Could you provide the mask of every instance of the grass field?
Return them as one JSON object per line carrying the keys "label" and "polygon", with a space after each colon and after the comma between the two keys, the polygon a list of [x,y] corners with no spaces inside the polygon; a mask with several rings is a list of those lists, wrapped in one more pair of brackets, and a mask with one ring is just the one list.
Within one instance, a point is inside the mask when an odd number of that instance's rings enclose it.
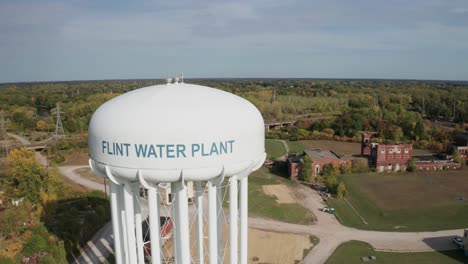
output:
{"label": "grass field", "polygon": [[395,253],[374,251],[372,247],[367,243],[356,241],[352,241],[340,245],[325,263],[328,264],[340,264],[344,263],[349,264],[360,264],[365,263],[360,258],[364,256],[376,256],[376,260],[368,263],[383,264],[397,264],[395,263],[403,264],[407,263],[416,264],[425,264],[429,263],[434,264],[451,264],[466,263],[467,259],[464,255],[462,250],[458,250],[439,252],[408,253]]}
{"label": "grass field", "polygon": [[[288,144],[291,153],[298,153],[302,152],[306,149],[313,149],[332,150],[337,154],[341,156],[360,155],[361,148],[361,144],[359,143],[343,142],[327,140],[303,140],[301,141],[289,141]],[[412,154],[417,155],[430,154],[431,152],[427,150],[418,149],[414,149]]]}
{"label": "grass field", "polygon": [[468,169],[454,171],[399,173],[371,173],[342,176],[341,179],[345,182],[348,192],[347,199],[365,220],[369,224],[365,224],[345,200],[329,199],[329,205],[335,208],[337,217],[343,224],[361,229],[395,231],[427,231],[463,228],[468,227]]}
{"label": "grass field", "polygon": [[308,224],[314,221],[315,217],[311,212],[298,204],[278,204],[275,197],[266,195],[262,189],[262,185],[282,184],[293,187],[297,184],[279,176],[274,175],[269,172],[267,168],[263,167],[249,176],[249,215],[252,216],[263,217],[277,220],[291,223]]}
{"label": "grass field", "polygon": [[272,160],[279,158],[285,155],[286,155],[286,150],[282,142],[276,140],[270,139],[266,139],[265,142],[265,146],[267,155],[267,159]]}

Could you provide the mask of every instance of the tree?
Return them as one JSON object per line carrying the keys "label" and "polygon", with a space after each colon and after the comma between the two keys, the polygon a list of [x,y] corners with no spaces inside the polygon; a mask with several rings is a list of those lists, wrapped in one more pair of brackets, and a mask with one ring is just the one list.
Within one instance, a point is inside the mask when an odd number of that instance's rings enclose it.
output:
{"label": "tree", "polygon": [[414,130],[414,135],[415,135],[417,140],[423,140],[427,138],[427,133],[426,133],[424,125],[421,119],[420,119],[416,122]]}
{"label": "tree", "polygon": [[36,130],[41,131],[46,131],[47,129],[47,123],[42,120],[39,120],[36,124]]}
{"label": "tree", "polygon": [[0,238],[6,237],[17,236],[24,227],[24,223],[27,222],[29,215],[29,209],[32,205],[26,201],[21,203],[20,203],[18,207],[12,207],[5,210],[0,214]]}
{"label": "tree", "polygon": [[412,172],[416,171],[416,162],[415,160],[411,160],[408,165],[406,169],[408,172]]}
{"label": "tree", "polygon": [[340,199],[344,198],[346,196],[347,192],[345,185],[343,181],[339,182],[337,189],[337,197]]}
{"label": "tree", "polygon": [[311,182],[312,178],[312,159],[307,155],[305,155],[302,161],[302,177],[304,181]]}
{"label": "tree", "polygon": [[44,181],[47,176],[47,172],[37,160],[33,151],[23,148],[15,149],[10,152],[6,160],[6,174],[8,178],[10,186],[17,190],[12,193],[12,197],[24,197],[33,202],[38,202],[40,191],[44,189]]}
{"label": "tree", "polygon": [[463,160],[460,154],[457,149],[453,149],[453,152],[452,157],[453,161],[457,162],[458,163],[462,163],[463,166],[462,160]]}

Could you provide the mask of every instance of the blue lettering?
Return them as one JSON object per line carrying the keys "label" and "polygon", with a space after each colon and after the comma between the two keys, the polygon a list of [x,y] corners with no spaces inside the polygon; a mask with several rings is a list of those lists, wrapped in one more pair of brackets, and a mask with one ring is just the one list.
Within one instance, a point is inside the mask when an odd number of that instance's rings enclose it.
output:
{"label": "blue lettering", "polygon": [[217,155],[219,155],[218,149],[216,144],[217,143],[213,142],[211,147],[210,156],[214,155],[214,153]]}
{"label": "blue lettering", "polygon": [[150,145],[150,147],[148,153],[148,157],[153,156],[156,158],[157,158],[156,153],[154,146],[155,145]]}
{"label": "blue lettering", "polygon": [[103,140],[102,143],[102,153],[104,153],[104,151],[107,147],[107,144],[106,143],[108,142]]}
{"label": "blue lettering", "polygon": [[[106,142],[107,146],[107,154],[112,155],[114,155],[113,152],[112,153],[109,147],[109,142]],[[114,143],[113,144],[114,146]]]}
{"label": "blue lettering", "polygon": [[177,144],[176,148],[177,150],[177,158],[181,157],[183,155],[184,158],[186,158],[186,156],[185,152],[186,146],[182,144]]}
{"label": "blue lettering", "polygon": [[234,152],[233,151],[233,143],[236,141],[234,140],[230,140],[228,141],[230,145],[230,153]]}
{"label": "blue lettering", "polygon": [[204,149],[205,144],[202,144],[201,147],[202,156],[209,156],[209,154],[207,153],[205,153],[205,147]]}
{"label": "blue lettering", "polygon": [[175,150],[174,149],[174,144],[170,144],[166,145],[166,157],[169,158],[175,158],[174,154],[173,154]]}
{"label": "blue lettering", "polygon": [[126,148],[126,155],[128,158],[129,154],[129,148],[130,144],[128,143],[124,143],[124,145]]}
{"label": "blue lettering", "polygon": [[141,144],[135,144],[134,147],[135,145],[135,150],[138,158],[139,157],[141,156],[146,157],[147,145],[145,144],[143,149],[143,145]]}
{"label": "blue lettering", "polygon": [[200,145],[198,144],[192,144],[192,157],[194,157],[196,152],[200,151]]}
{"label": "blue lettering", "polygon": [[114,155],[118,155],[123,156],[123,148],[122,143],[113,143],[114,147],[114,153],[115,151]]}
{"label": "blue lettering", "polygon": [[220,142],[220,148],[219,152],[221,152],[218,154],[222,154],[227,153],[227,143],[226,141],[224,142]]}
{"label": "blue lettering", "polygon": [[162,150],[164,147],[164,145],[156,145],[156,146],[159,150],[159,157],[162,158],[163,156],[163,150]]}

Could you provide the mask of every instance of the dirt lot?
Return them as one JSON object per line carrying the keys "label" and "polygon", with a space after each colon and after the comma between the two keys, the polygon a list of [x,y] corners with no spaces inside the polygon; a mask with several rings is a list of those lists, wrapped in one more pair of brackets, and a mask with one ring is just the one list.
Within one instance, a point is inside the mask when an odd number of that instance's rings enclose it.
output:
{"label": "dirt lot", "polygon": [[[249,234],[248,263],[253,263],[257,264],[261,263],[266,264],[293,264],[303,259],[304,250],[310,250],[314,245],[311,240],[310,236],[285,233],[280,233],[260,230],[258,229],[249,228]],[[229,248],[227,243],[228,233],[226,224],[223,231],[223,241],[224,263],[229,263]],[[173,250],[173,245],[172,240],[168,240],[165,244],[163,250],[166,258],[171,258]],[[191,241],[191,253],[194,258],[196,256],[197,248],[195,241]],[[207,252],[208,242],[205,235],[205,263],[208,258]],[[195,228],[193,228],[191,234],[191,240],[194,240],[195,236]]]}
{"label": "dirt lot", "polygon": [[[294,263],[303,259],[303,253],[305,249],[310,249],[313,245],[310,240],[310,237],[306,235],[302,235],[270,232],[256,229],[249,229],[249,263],[274,263],[283,264]],[[259,260],[255,261],[256,257]]]}
{"label": "dirt lot", "polygon": [[276,198],[276,202],[279,204],[285,204],[296,203],[295,199],[291,196],[290,192],[287,186],[280,184],[276,184],[278,185],[262,185],[263,190],[266,195],[275,196]]}
{"label": "dirt lot", "polygon": [[352,184],[358,186],[360,190],[368,195],[379,207],[387,209],[418,208],[430,208],[457,203],[466,203],[468,200],[468,169],[454,171],[424,172],[383,174],[373,175],[360,175],[353,178]]}

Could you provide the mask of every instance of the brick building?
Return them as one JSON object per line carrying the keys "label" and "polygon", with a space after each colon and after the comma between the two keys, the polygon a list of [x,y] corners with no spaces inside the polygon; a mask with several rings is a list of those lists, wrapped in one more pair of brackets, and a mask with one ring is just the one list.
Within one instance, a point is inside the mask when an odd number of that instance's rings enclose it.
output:
{"label": "brick building", "polygon": [[468,132],[464,132],[464,133],[457,134],[455,137],[455,142],[448,145],[447,148],[447,153],[451,154],[452,155],[454,151],[457,151],[464,160],[468,160]]}
{"label": "brick building", "polygon": [[334,164],[340,166],[347,163],[348,161],[342,158],[332,151],[326,150],[314,149],[312,150],[306,150],[301,154],[290,154],[288,157],[288,173],[291,180],[294,180],[298,178],[302,178],[302,163],[303,159],[306,155],[310,157],[312,161],[311,167],[312,171],[312,176],[316,177],[323,172],[323,166],[330,164]]}
{"label": "brick building", "polygon": [[374,164],[378,172],[388,172],[405,170],[409,164],[409,162],[412,158],[413,153],[412,144],[400,144],[392,145],[382,144],[378,144],[372,148],[371,154],[371,158],[372,164]]}
{"label": "brick building", "polygon": [[459,169],[463,166],[459,163],[453,162],[449,160],[436,160],[434,161],[420,161],[416,162],[416,169],[422,171],[428,171],[447,170],[454,170]]}
{"label": "brick building", "polygon": [[395,144],[391,145],[387,144],[372,143],[370,134],[363,132],[361,140],[361,155],[369,157],[371,164],[375,167],[378,172],[386,172],[406,170],[409,163],[412,158],[413,153],[412,144]]}

